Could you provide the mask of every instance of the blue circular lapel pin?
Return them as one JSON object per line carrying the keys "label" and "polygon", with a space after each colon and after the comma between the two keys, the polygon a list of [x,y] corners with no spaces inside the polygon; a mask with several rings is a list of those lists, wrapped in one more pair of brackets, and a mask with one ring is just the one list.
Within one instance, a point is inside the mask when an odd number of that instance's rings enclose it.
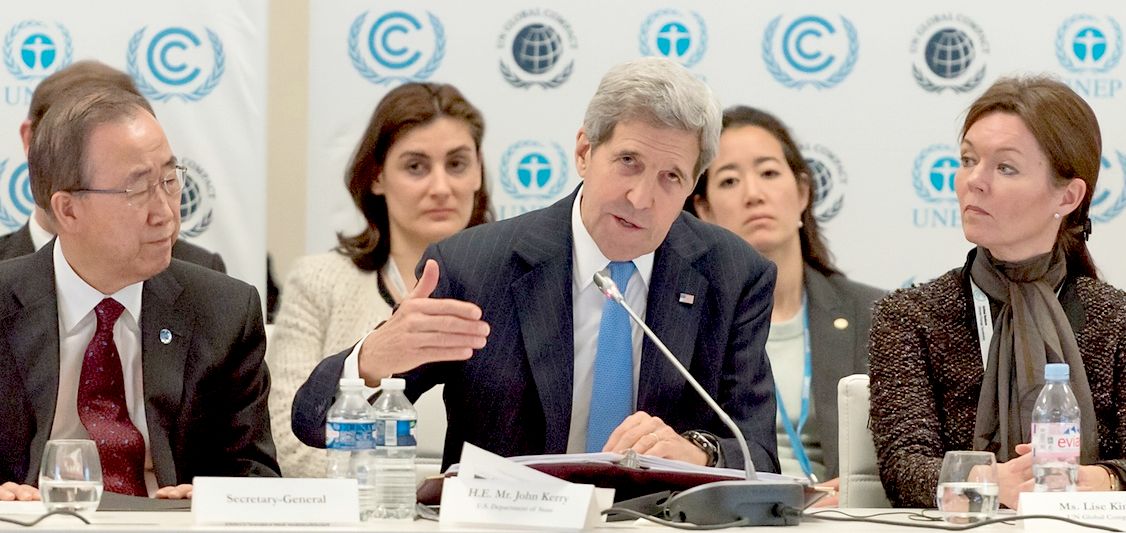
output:
{"label": "blue circular lapel pin", "polygon": [[161,343],[167,345],[171,343],[173,335],[171,331],[167,329],[162,329],[159,334],[159,338]]}

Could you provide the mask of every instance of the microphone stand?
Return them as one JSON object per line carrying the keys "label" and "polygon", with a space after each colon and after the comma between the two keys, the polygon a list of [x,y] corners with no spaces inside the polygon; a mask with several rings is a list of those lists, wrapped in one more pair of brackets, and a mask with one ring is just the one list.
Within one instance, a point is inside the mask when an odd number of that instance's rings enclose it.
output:
{"label": "microphone stand", "polygon": [[722,481],[703,484],[681,492],[669,498],[664,507],[669,520],[700,525],[715,525],[745,520],[747,526],[778,525],[798,525],[804,504],[804,486],[799,482],[786,480],[768,481],[758,479],[745,437],[736,424],[625,301],[619,289],[606,271],[594,273],[594,283],[607,298],[617,302],[715,413],[736,438],[744,460],[745,480]]}

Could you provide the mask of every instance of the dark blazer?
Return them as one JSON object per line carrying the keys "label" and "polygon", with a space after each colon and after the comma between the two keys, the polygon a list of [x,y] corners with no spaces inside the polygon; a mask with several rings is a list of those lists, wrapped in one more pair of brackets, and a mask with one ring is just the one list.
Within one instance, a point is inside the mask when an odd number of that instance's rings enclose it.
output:
{"label": "dark blazer", "polygon": [[808,305],[811,351],[813,367],[812,391],[816,429],[821,442],[827,478],[831,479],[838,476],[839,463],[838,452],[838,433],[837,386],[840,379],[848,375],[867,372],[868,351],[867,347],[873,303],[885,295],[885,291],[852,281],[840,274],[827,276],[807,265],[803,271]]}
{"label": "dark blazer", "polygon": [[[448,419],[443,466],[458,462],[464,440],[504,456],[565,452],[570,428],[573,387],[572,247],[571,210],[575,193],[549,207],[501,222],[471,228],[429,248],[424,258],[435,258],[442,270],[434,297],[455,298],[478,304],[491,328],[486,346],[465,362],[427,364],[406,374],[408,396],[413,400],[436,383],[445,382],[444,396]],[[662,340],[736,422],[746,437],[757,470],[778,472],[773,381],[764,346],[768,333],[775,268],[741,239],[726,231],[681,213],[656,252],[647,305],[647,322]],[[660,417],[678,432],[699,428],[723,437],[731,434],[650,341],[644,341],[636,408]],[[331,405],[348,349],[321,362],[294,399],[292,422],[295,434],[308,445],[323,447],[326,412]],[[722,438],[721,444],[728,466],[741,467],[743,461],[734,438]],[[679,303],[681,293],[693,295],[693,304]]]}
{"label": "dark blazer", "polygon": [[[183,240],[177,240],[172,249],[172,257],[178,259],[199,265],[219,272],[226,273],[225,264],[220,255]],[[9,259],[31,254],[35,251],[29,228],[30,221],[16,231],[0,237],[0,260]]]}
{"label": "dark blazer", "polygon": [[[259,297],[254,287],[200,266],[174,259],[166,270],[143,283],[141,322],[143,388],[150,450],[159,486],[191,483],[194,476],[279,476],[267,407],[269,376],[264,362],[265,338]],[[0,480],[36,484],[42,451],[53,424],[59,376],[59,332],[52,243],[33,254],[0,263],[0,369],[0,421]],[[162,345],[158,335],[163,328],[173,332],[173,342]]]}

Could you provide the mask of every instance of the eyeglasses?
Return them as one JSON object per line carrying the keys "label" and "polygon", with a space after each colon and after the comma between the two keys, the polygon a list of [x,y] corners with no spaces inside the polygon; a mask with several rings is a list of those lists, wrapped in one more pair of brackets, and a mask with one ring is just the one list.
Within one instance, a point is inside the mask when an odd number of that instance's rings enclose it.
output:
{"label": "eyeglasses", "polygon": [[140,207],[146,204],[152,197],[158,186],[170,198],[178,196],[181,192],[184,186],[186,167],[177,164],[172,170],[154,183],[149,183],[143,178],[138,179],[127,187],[122,189],[84,188],[75,189],[70,192],[77,193],[117,194],[123,195],[130,206]]}

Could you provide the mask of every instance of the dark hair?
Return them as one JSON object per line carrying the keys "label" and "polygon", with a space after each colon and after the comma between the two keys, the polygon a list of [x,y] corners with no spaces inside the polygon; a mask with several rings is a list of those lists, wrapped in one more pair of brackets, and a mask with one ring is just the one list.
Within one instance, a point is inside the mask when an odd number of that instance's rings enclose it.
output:
{"label": "dark hair", "polygon": [[[94,90],[120,90],[141,96],[131,78],[125,73],[95,60],[82,60],[69,65],[45,78],[38,84],[33,92],[27,116],[32,134],[50,107],[62,98],[77,91],[88,92]],[[151,107],[146,100],[144,109],[155,116]]]}
{"label": "dark hair", "polygon": [[[799,184],[805,184],[810,190],[810,200],[801,213],[802,225],[799,229],[801,251],[804,262],[826,276],[840,273],[833,263],[832,256],[822,237],[813,209],[812,199],[816,194],[816,185],[812,179],[812,172],[787,128],[780,120],[771,114],[756,108],[745,106],[734,106],[724,110],[722,118],[722,130],[738,127],[751,126],[762,128],[773,136],[781,145],[785,161]],[[693,192],[685,202],[684,209],[696,215],[694,202],[697,197],[707,202],[707,186],[709,175],[705,169]]]}
{"label": "dark hair", "polygon": [[[369,227],[351,238],[339,233],[337,251],[349,256],[358,268],[372,272],[383,267],[390,253],[390,224],[385,196],[372,194],[371,185],[382,172],[387,155],[392,145],[414,128],[428,124],[441,117],[449,117],[464,121],[467,125],[480,156],[485,123],[480,112],[452,85],[432,83],[406,83],[389,92],[378,104],[361,139],[346,175],[346,184],[355,204],[365,216]],[[488,208],[488,195],[483,161],[481,161],[482,184],[474,197],[474,203],[468,226],[474,226],[488,221],[491,217]]]}
{"label": "dark hair", "polygon": [[68,91],[60,101],[53,102],[43,117],[31,140],[28,155],[28,167],[32,192],[37,205],[51,214],[50,201],[55,192],[72,191],[82,187],[86,181],[87,147],[91,133],[98,126],[137,117],[141,113],[149,113],[150,106],[143,97],[135,93],[101,85],[96,90]]}
{"label": "dark hair", "polygon": [[1101,133],[1096,115],[1088,104],[1064,83],[1043,76],[1000,78],[970,106],[961,133],[963,139],[973,124],[991,113],[1008,113],[1019,117],[1032,133],[1048,160],[1053,172],[1055,184],[1061,187],[1077,177],[1086,183],[1086,192],[1078,207],[1062,220],[1055,243],[1063,249],[1069,273],[1098,279],[1097,271],[1086,245],[1086,234],[1090,228],[1089,211],[1101,164]]}

